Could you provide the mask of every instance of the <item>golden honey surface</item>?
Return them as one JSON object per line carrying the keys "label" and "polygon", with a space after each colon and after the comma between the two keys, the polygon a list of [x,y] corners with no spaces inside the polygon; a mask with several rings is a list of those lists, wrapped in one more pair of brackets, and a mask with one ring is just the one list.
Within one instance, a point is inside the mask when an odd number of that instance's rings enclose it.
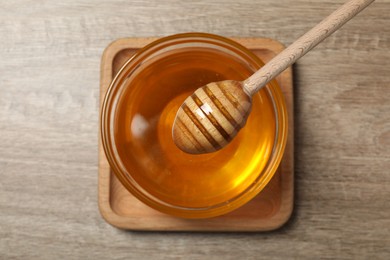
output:
{"label": "golden honey surface", "polygon": [[129,176],[136,182],[139,187],[156,198],[174,206],[194,208],[203,208],[226,202],[233,199],[243,192],[257,180],[266,164],[274,146],[275,134],[275,118],[273,105],[267,91],[263,89],[253,97],[253,108],[246,125],[228,146],[217,152],[201,155],[188,155],[176,147],[172,139],[172,127],[176,112],[187,96],[191,95],[194,90],[210,82],[219,81],[228,79],[237,80],[243,80],[252,74],[254,71],[237,59],[227,54],[207,48],[191,47],[186,51],[182,50],[178,52],[173,51],[162,57],[150,60],[142,64],[139,73],[132,75],[126,82],[126,87],[118,101],[114,122],[114,137],[119,157]]}

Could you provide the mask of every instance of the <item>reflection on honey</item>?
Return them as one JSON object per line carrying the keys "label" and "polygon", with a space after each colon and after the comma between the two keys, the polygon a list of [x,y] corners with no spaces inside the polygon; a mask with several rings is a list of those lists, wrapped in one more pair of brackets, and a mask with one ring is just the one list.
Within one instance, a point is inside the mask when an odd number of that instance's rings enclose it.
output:
{"label": "reflection on honey", "polygon": [[172,126],[177,110],[187,96],[191,94],[195,89],[210,82],[228,79],[243,80],[254,72],[237,59],[215,50],[197,47],[178,52],[172,52],[159,59],[150,60],[143,64],[138,74],[133,74],[126,82],[127,86],[120,98],[115,116],[115,140],[119,156],[129,175],[137,182],[140,187],[163,202],[182,207],[200,208],[212,206],[233,199],[245,190],[259,177],[269,158],[274,144],[275,134],[275,127],[274,110],[265,88],[254,96],[252,111],[246,125],[232,142],[226,147],[218,152],[202,155],[190,155],[183,152],[176,147],[172,139]]}

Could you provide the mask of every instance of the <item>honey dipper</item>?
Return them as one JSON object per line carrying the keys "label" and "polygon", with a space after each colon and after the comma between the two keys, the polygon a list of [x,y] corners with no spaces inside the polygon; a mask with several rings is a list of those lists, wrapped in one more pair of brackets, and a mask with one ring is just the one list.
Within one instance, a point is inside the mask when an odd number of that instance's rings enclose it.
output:
{"label": "honey dipper", "polygon": [[375,0],[350,0],[343,5],[302,36],[247,79],[243,81],[238,81],[228,80],[210,83],[196,90],[192,95],[187,98],[177,112],[173,127],[172,135],[175,143],[179,148],[185,152],[192,154],[199,154],[217,151],[225,146],[236,136],[238,132],[245,124],[251,109],[252,96],[270,81],[304,55],[374,1]]}

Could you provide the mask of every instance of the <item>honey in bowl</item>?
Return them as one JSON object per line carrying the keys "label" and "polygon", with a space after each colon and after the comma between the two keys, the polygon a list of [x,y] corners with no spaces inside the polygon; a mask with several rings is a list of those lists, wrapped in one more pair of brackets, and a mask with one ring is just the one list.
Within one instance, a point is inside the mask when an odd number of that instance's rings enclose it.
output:
{"label": "honey in bowl", "polygon": [[236,47],[224,42],[229,40],[206,34],[187,34],[165,39],[149,48],[154,51],[145,58],[141,54],[126,64],[110,87],[102,112],[102,127],[103,139],[107,157],[115,173],[127,189],[148,205],[166,213],[183,217],[195,218],[216,216],[231,211],[255,196],[265,185],[277,168],[284,146],[281,134],[285,135],[287,131],[281,131],[280,121],[281,113],[278,109],[273,90],[276,86],[267,87],[254,96],[252,111],[246,125],[228,146],[217,152],[200,155],[187,154],[175,146],[172,137],[172,128],[177,110],[183,102],[195,89],[208,83],[227,79],[242,80],[249,77],[262,63]]}

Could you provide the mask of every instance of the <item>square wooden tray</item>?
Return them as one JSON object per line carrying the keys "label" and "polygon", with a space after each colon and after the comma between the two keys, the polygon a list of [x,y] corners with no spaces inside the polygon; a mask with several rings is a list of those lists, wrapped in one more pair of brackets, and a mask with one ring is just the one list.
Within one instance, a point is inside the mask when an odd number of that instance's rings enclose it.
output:
{"label": "square wooden tray", "polygon": [[[170,216],[159,212],[145,205],[129,193],[120,183],[111,170],[103,149],[101,139],[99,134],[99,163],[98,190],[99,208],[102,215],[107,222],[118,228],[133,230],[166,231],[222,231],[226,232],[241,231],[253,232],[258,231],[267,231],[276,229],[284,224],[290,217],[293,207],[294,176],[293,129],[293,103],[292,70],[290,67],[280,75],[277,80],[285,96],[289,115],[289,131],[287,144],[284,156],[277,172],[263,191],[246,205],[226,215],[208,219],[183,219]],[[125,62],[140,48],[158,38],[127,38],[117,40],[109,45],[103,53],[101,65],[100,100],[101,105],[108,87],[114,76]],[[282,44],[272,39],[258,38],[231,38],[242,44],[251,50],[265,62],[269,60],[284,48]]]}

